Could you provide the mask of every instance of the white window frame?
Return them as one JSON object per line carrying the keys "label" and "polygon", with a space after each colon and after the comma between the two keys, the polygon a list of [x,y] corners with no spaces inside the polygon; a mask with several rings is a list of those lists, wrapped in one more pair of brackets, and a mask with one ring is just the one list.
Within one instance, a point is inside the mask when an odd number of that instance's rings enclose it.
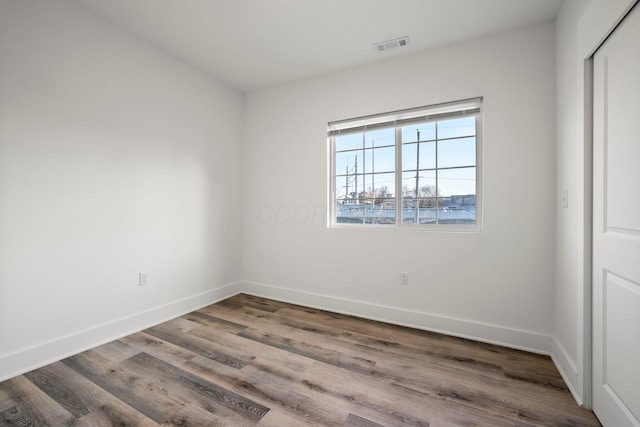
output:
{"label": "white window frame", "polygon": [[[332,228],[399,229],[462,232],[478,232],[482,230],[483,217],[482,213],[483,167],[483,97],[477,97],[463,100],[361,117],[350,119],[335,121],[328,123],[328,198],[328,226]],[[470,116],[475,115],[476,133],[476,157],[475,161],[476,207],[474,224],[451,224],[447,223],[427,224],[402,224],[402,176],[403,172],[402,157],[401,127],[410,124],[425,122],[430,122]],[[340,223],[336,222],[336,153],[335,138],[342,133],[374,129],[384,127],[395,128],[395,172],[396,180],[395,191],[396,215],[394,224]],[[435,171],[447,169],[435,167]]]}

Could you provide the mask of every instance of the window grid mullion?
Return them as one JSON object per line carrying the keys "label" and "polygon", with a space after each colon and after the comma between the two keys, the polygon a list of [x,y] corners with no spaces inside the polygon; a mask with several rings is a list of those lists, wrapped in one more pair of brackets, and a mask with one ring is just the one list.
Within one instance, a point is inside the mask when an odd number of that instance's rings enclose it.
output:
{"label": "window grid mullion", "polygon": [[401,127],[395,127],[395,149],[396,157],[395,162],[396,166],[395,175],[396,182],[395,195],[396,193],[395,202],[396,207],[395,220],[396,225],[402,225],[402,208],[404,204],[402,190],[402,134]]}
{"label": "window grid mullion", "polygon": [[434,189],[435,195],[435,225],[439,224],[439,196],[438,198],[439,190],[439,182],[438,153],[438,149],[439,145],[438,134],[439,122],[436,122],[435,125],[435,191]]}
{"label": "window grid mullion", "polygon": [[[366,184],[365,182],[366,166],[366,127],[365,130],[362,134],[362,183],[363,189],[362,194],[364,197],[364,188]],[[362,204],[362,223],[366,225],[366,206]],[[356,184],[356,197],[359,204],[360,200],[358,192],[359,190]]]}

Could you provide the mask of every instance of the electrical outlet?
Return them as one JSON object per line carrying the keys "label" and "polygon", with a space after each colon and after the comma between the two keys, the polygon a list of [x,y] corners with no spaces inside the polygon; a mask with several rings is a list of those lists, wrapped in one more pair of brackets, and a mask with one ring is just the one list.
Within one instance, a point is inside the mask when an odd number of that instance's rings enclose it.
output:
{"label": "electrical outlet", "polygon": [[401,272],[400,275],[400,285],[408,285],[409,277],[408,272]]}
{"label": "electrical outlet", "polygon": [[146,272],[140,272],[139,275],[139,286],[146,286],[149,284],[149,280],[148,273]]}

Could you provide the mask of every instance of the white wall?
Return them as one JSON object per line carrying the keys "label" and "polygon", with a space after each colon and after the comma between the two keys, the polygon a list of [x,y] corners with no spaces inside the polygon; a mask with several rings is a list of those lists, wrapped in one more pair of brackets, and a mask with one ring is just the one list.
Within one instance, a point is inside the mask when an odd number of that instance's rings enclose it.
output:
{"label": "white wall", "polygon": [[[52,360],[209,303],[236,290],[240,272],[240,200],[242,116],[241,95],[61,0],[0,0],[0,380]],[[151,284],[141,289],[137,283],[139,271],[149,271]]]}
{"label": "white wall", "polygon": [[636,0],[566,0],[557,20],[557,150],[557,198],[559,202],[563,190],[569,190],[569,207],[565,209],[558,203],[556,210],[556,268],[555,329],[552,356],[578,402],[590,407],[590,343],[591,327],[590,306],[591,302],[590,265],[591,246],[590,237],[591,221],[590,217],[591,147],[586,128],[590,125],[585,119],[585,62]]}
{"label": "white wall", "polygon": [[[246,97],[244,160],[243,290],[261,295],[475,338],[549,354],[553,328],[555,160],[555,25],[546,24],[250,94]],[[484,96],[484,225],[482,233],[453,233],[366,229],[329,229],[326,225],[327,183],[326,126],[329,121],[473,97]],[[398,283],[400,270],[409,272],[410,285],[402,288]]]}

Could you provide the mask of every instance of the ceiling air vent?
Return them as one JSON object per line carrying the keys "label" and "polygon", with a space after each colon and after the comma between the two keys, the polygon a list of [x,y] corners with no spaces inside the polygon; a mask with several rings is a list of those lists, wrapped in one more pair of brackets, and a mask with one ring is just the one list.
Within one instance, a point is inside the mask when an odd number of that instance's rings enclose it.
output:
{"label": "ceiling air vent", "polygon": [[402,47],[408,46],[410,44],[408,36],[399,38],[385,41],[374,44],[374,47],[377,52],[381,52],[392,49]]}

